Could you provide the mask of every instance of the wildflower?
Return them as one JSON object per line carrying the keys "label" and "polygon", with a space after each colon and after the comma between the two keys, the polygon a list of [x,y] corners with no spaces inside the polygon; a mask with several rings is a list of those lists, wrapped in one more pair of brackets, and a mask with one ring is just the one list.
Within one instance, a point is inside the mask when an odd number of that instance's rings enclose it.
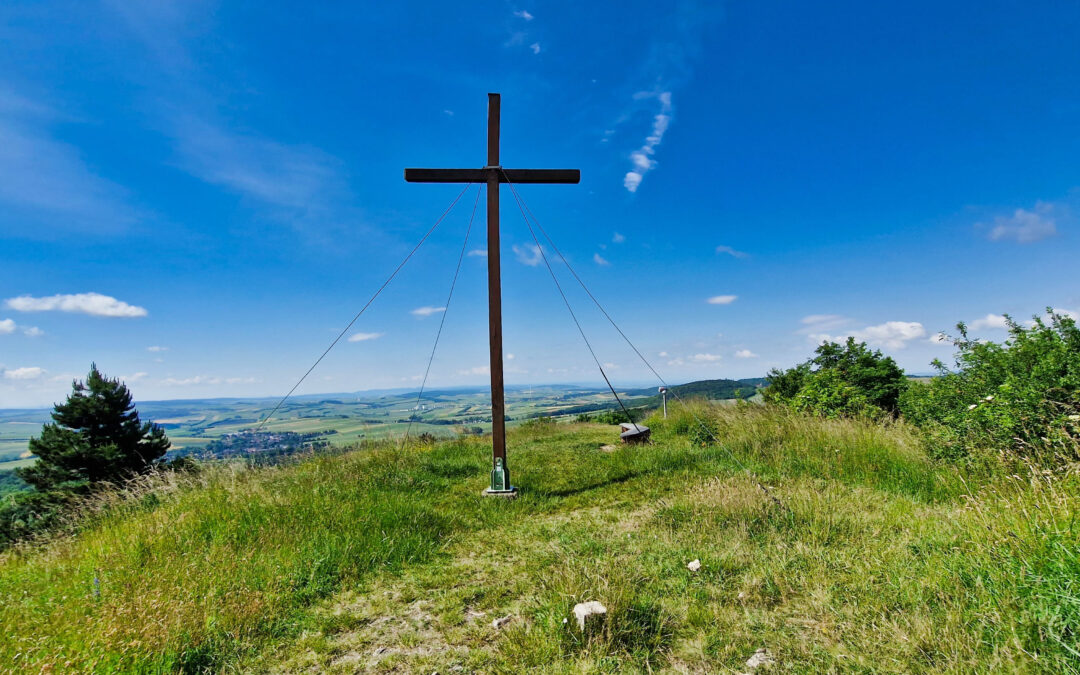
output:
{"label": "wildflower", "polygon": [[1068,419],[1072,421],[1080,421],[1080,414],[1073,414],[1068,416]]}
{"label": "wildflower", "polygon": [[995,398],[994,397],[993,395],[987,395],[984,400],[987,401],[991,401]]}
{"label": "wildflower", "polygon": [[968,410],[974,410],[977,406],[977,404],[972,404],[968,406]]}

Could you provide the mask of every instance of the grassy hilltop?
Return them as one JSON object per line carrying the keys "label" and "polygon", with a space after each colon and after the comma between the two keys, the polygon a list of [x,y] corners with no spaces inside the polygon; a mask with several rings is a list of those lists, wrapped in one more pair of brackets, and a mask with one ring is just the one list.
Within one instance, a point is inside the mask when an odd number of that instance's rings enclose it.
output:
{"label": "grassy hilltop", "polygon": [[[949,468],[926,459],[909,427],[805,417],[768,406],[699,407],[715,424],[722,446],[694,443],[690,418],[678,407],[668,421],[653,418],[654,445],[612,448],[613,427],[532,422],[512,432],[511,469],[522,496],[514,502],[481,498],[490,465],[487,444],[477,437],[404,449],[375,444],[275,467],[211,466],[195,476],[161,476],[108,499],[74,535],[0,556],[0,668],[12,672],[136,672],[203,671],[570,672],[743,672],[748,656],[766,646],[783,672],[1077,672],[1080,605],[1076,475]],[[609,611],[606,628],[584,639],[566,620],[575,602],[600,600]],[[737,462],[750,467],[786,505],[775,507]],[[511,622],[496,631],[490,621],[509,614]],[[694,558],[703,564],[696,574],[685,567]]]}

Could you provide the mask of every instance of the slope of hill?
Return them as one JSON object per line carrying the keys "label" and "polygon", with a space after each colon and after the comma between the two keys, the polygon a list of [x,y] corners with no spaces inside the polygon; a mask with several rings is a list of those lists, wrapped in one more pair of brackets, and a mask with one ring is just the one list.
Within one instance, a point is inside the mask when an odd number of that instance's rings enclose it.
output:
{"label": "slope of hill", "polygon": [[[759,388],[765,386],[768,382],[763,378],[749,378],[740,380],[722,379],[703,380],[672,386],[668,389],[684,399],[693,398],[701,398],[713,400],[747,399],[753,396]],[[626,393],[633,396],[646,396],[647,398],[633,401],[635,406],[643,406],[656,407],[661,403],[657,388],[647,388],[631,390]],[[669,394],[669,400],[675,398]]]}
{"label": "slope of hill", "polygon": [[[515,501],[483,499],[491,459],[484,439],[473,438],[402,450],[372,443],[356,451],[263,469],[220,463],[195,476],[164,476],[111,499],[74,536],[0,555],[0,668],[13,672],[154,672],[171,671],[326,672],[593,672],[600,671],[743,672],[748,657],[762,647],[788,672],[1075,672],[1080,619],[1077,507],[1080,478],[1037,475],[1023,478],[961,473],[928,461],[906,427],[810,419],[764,407],[717,408],[698,411],[712,418],[723,445],[694,445],[686,433],[692,421],[678,408],[668,420],[652,419],[654,445],[612,448],[614,427],[533,422],[512,432],[509,463],[522,495]],[[583,636],[576,628],[570,609],[588,599],[604,603],[608,616],[602,628]],[[749,466],[784,504],[779,509],[742,468]]]}

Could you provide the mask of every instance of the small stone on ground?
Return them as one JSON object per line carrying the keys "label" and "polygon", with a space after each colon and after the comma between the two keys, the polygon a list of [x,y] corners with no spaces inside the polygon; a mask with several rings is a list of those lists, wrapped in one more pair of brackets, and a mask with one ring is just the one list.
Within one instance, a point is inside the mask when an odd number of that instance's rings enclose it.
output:
{"label": "small stone on ground", "polygon": [[695,559],[687,564],[687,567],[690,571],[695,572],[699,571],[701,569],[702,565],[699,559]]}
{"label": "small stone on ground", "polygon": [[512,619],[512,615],[506,615],[506,616],[498,618],[492,621],[492,627],[495,629],[499,629],[510,623]]}
{"label": "small stone on ground", "polygon": [[576,618],[580,630],[584,631],[586,628],[586,624],[595,621],[601,621],[606,614],[606,608],[600,603],[595,600],[575,605],[573,612]]}
{"label": "small stone on ground", "polygon": [[763,666],[769,666],[776,662],[774,659],[765,647],[759,649],[750,657],[746,663],[747,667],[753,670]]}

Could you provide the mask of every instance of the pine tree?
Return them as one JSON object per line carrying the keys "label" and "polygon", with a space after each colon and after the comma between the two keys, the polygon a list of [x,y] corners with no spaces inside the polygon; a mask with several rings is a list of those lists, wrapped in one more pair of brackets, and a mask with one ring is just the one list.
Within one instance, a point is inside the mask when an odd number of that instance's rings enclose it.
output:
{"label": "pine tree", "polygon": [[87,488],[98,482],[116,482],[147,471],[169,450],[170,442],[163,431],[157,424],[141,422],[127,387],[117,379],[107,379],[93,363],[85,383],[74,380],[72,393],[64,403],[56,405],[52,416],[54,423],[44,424],[40,438],[31,438],[29,448],[39,458],[32,466],[16,469],[20,477],[40,491]]}

